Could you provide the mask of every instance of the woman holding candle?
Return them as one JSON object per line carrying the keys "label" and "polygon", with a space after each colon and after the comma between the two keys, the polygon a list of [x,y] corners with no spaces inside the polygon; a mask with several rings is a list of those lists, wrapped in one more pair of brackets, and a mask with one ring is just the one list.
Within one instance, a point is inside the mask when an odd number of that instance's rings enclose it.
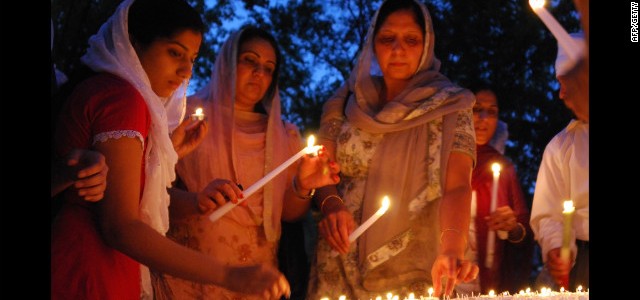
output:
{"label": "woman holding candle", "polygon": [[[94,149],[103,154],[109,167],[108,181],[103,200],[96,203],[80,201],[74,193],[66,193],[64,205],[53,224],[51,252],[51,285],[52,299],[152,299],[151,280],[147,268],[202,282],[216,283],[237,291],[241,290],[276,298],[289,293],[288,283],[274,267],[264,265],[232,266],[164,238],[168,225],[168,188],[175,177],[174,167],[177,160],[192,148],[190,137],[199,138],[182,131],[189,121],[178,124],[184,114],[184,93],[205,29],[199,14],[183,0],[127,0],[121,3],[114,14],[89,41],[89,47],[81,61],[95,73],[76,85],[63,109],[57,130],[56,149],[61,156],[74,148]],[[203,124],[192,129],[201,131]]]}
{"label": "woman holding candle", "polygon": [[[322,149],[317,156],[304,155],[299,162],[294,164],[220,218],[212,222],[209,218],[210,214],[228,201],[235,201],[244,196],[236,183],[248,188],[303,149],[304,144],[296,127],[281,119],[281,107],[278,86],[278,77],[282,62],[276,41],[271,34],[259,28],[246,27],[234,33],[224,44],[217,58],[210,82],[200,91],[188,98],[188,105],[191,112],[196,107],[202,107],[205,114],[216,124],[197,149],[177,162],[177,169],[180,185],[172,191],[172,197],[190,199],[193,204],[189,207],[172,207],[171,226],[168,235],[178,242],[233,264],[249,264],[264,263],[274,266],[278,265],[276,256],[281,230],[281,221],[295,221],[306,215],[315,188],[339,182],[339,167],[335,162],[328,162],[328,157]],[[230,291],[218,285],[200,284],[160,274],[158,288],[166,296],[172,299],[196,298],[209,299],[224,299],[248,296]]]}
{"label": "woman holding candle", "polygon": [[[316,249],[316,260],[312,265],[308,299],[318,299],[324,296],[335,298],[344,293],[350,299],[368,299],[387,292],[406,296],[411,293],[424,296],[433,284],[437,297],[442,293],[450,295],[456,282],[472,280],[477,275],[478,267],[464,259],[470,214],[471,174],[475,158],[475,139],[472,120],[473,93],[455,85],[439,72],[440,63],[434,54],[434,35],[430,15],[424,5],[412,0],[384,1],[371,23],[363,49],[347,83],[325,104],[321,120],[320,141],[340,163],[343,177],[340,185],[318,189],[317,204],[324,216],[318,225],[321,236]],[[378,210],[384,195],[389,195],[390,208],[351,245],[348,234]],[[343,255],[335,257],[330,253],[334,249]]]}
{"label": "woman holding candle", "polygon": [[[487,294],[490,290],[516,292],[529,286],[528,278],[532,268],[533,241],[529,221],[529,210],[513,163],[495,148],[491,142],[495,135],[508,135],[505,125],[502,133],[497,133],[499,108],[496,94],[491,89],[481,88],[475,92],[476,100],[473,109],[473,116],[476,141],[477,163],[472,174],[472,186],[475,196],[472,200],[471,223],[467,258],[477,262],[480,269],[478,280],[468,284],[461,284],[455,290],[461,294],[480,293]],[[494,250],[490,265],[485,264],[489,248]],[[495,235],[494,243],[488,248],[488,236],[492,230]],[[501,169],[497,176],[492,170],[493,163],[498,163]],[[499,236],[498,231],[503,231],[508,235],[502,240]],[[491,211],[492,201],[496,201],[495,210]],[[494,182],[497,194],[493,194]]]}

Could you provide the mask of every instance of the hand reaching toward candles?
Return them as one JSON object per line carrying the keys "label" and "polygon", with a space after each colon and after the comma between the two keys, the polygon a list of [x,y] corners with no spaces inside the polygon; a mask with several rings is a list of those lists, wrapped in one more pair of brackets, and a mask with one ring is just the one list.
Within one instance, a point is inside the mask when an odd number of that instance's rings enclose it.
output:
{"label": "hand reaching toward candles", "polygon": [[[212,211],[230,201],[233,203],[237,203],[239,198],[244,198],[242,191],[238,185],[227,179],[214,179],[201,191],[197,195],[197,200],[198,210],[203,214],[210,214]],[[246,205],[246,202],[243,202],[239,205]]]}
{"label": "hand reaching toward candles", "polygon": [[208,131],[208,125],[206,121],[197,121],[190,118],[185,118],[182,122],[171,134],[172,143],[180,159],[195,149],[205,137]]}
{"label": "hand reaching toward candles", "polygon": [[229,266],[227,274],[222,285],[230,290],[249,294],[262,295],[263,299],[281,299],[282,296],[289,298],[291,291],[289,283],[284,276],[273,266],[263,264],[261,265],[243,266],[241,267]]}
{"label": "hand reaching toward candles", "polygon": [[[440,297],[443,292],[445,296],[451,296],[452,293],[457,282],[461,281],[464,282],[468,282],[475,279],[478,275],[479,271],[479,267],[471,261],[458,259],[456,255],[444,253],[439,255],[434,262],[431,272],[436,297]],[[442,277],[446,278],[446,285],[443,291],[442,286]]]}

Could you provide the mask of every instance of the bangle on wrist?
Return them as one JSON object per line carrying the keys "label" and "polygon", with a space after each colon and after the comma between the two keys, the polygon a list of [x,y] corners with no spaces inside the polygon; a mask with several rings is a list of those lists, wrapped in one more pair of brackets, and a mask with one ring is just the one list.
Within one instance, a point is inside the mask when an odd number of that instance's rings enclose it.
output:
{"label": "bangle on wrist", "polygon": [[524,239],[526,235],[526,230],[524,226],[524,225],[519,222],[517,222],[517,224],[520,228],[522,232],[522,234],[520,238],[516,240],[512,240],[511,237],[508,237],[508,241],[512,243],[518,243],[524,240]]}
{"label": "bangle on wrist", "polygon": [[296,181],[296,176],[294,176],[292,182],[292,189],[294,193],[297,197],[305,200],[309,200],[313,197],[315,193],[315,189],[311,189],[308,195],[301,194],[297,186]]}
{"label": "bangle on wrist", "polygon": [[337,199],[340,201],[341,205],[344,205],[344,200],[337,195],[333,194],[328,196],[323,199],[320,205],[320,211],[324,214],[325,214],[324,209],[323,211],[324,206],[328,199],[333,198]]}

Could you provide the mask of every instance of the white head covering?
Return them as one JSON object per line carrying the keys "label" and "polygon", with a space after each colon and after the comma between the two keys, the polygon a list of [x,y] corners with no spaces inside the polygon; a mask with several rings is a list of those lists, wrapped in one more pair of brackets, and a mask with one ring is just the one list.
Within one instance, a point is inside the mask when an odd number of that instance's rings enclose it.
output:
{"label": "white head covering", "polygon": [[[119,6],[116,11],[101,27],[98,32],[89,39],[89,46],[85,55],[81,58],[82,62],[96,72],[106,72],[119,76],[133,85],[143,97],[147,105],[151,118],[151,124],[145,156],[145,184],[140,205],[140,215],[142,220],[164,236],[169,227],[168,205],[170,200],[167,189],[175,179],[174,167],[179,157],[173,147],[170,137],[170,132],[177,126],[184,116],[186,107],[186,90],[188,82],[186,80],[169,98],[161,98],[153,91],[148,77],[142,66],[129,38],[128,27],[128,15],[129,9],[134,0],[125,0]],[[142,288],[143,294],[152,295],[149,272],[147,267],[141,264]]]}
{"label": "white head covering", "polygon": [[[566,50],[558,42],[558,52],[557,57],[555,63],[556,76],[560,76],[565,74],[569,72],[576,64],[578,60],[571,59]],[[586,46],[584,40],[584,36],[582,32],[570,34],[575,43],[579,48],[578,52],[582,58]]]}

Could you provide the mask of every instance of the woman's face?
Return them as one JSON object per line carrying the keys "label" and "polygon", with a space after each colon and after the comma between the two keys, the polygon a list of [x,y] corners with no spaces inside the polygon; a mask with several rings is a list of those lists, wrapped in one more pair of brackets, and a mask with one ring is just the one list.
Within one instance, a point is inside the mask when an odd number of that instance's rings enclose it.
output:
{"label": "woman's face", "polygon": [[236,85],[236,94],[235,107],[240,110],[249,111],[253,111],[255,106],[264,96],[272,82],[275,69],[276,69],[276,54],[274,49],[268,41],[261,38],[255,37],[247,40],[241,45],[238,53]]}
{"label": "woman's face", "polygon": [[487,144],[491,139],[494,134],[497,127],[498,117],[498,110],[497,99],[494,93],[487,91],[480,91],[476,93],[476,103],[474,104],[473,111],[474,126],[476,135],[476,143],[479,145]]}
{"label": "woman's face", "polygon": [[414,19],[414,14],[409,10],[399,10],[389,15],[379,29],[374,40],[375,53],[385,79],[406,80],[410,79],[415,73],[418,67],[423,52],[424,44],[424,37],[420,27]]}
{"label": "woman's face", "polygon": [[179,86],[192,75],[192,68],[198,53],[202,39],[202,34],[189,29],[187,29],[179,32],[170,38],[159,38],[146,47],[141,47],[134,45],[135,50],[144,69],[150,81],[153,91],[160,97],[167,97],[174,93]]}

